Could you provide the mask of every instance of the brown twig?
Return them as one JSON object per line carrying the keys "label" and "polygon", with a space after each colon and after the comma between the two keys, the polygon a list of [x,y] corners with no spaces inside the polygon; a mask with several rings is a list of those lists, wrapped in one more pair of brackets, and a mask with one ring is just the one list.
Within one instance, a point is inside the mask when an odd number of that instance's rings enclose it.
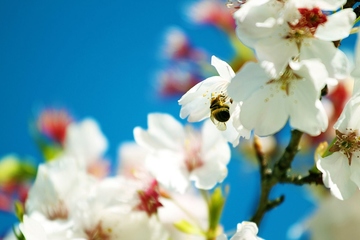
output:
{"label": "brown twig", "polygon": [[272,187],[283,180],[285,183],[285,179],[289,180],[288,173],[291,167],[291,164],[295,156],[299,149],[299,145],[302,134],[302,132],[298,130],[293,130],[291,133],[291,138],[289,143],[283,154],[277,162],[272,169],[269,167],[261,151],[260,147],[256,138],[254,144],[258,159],[260,164],[261,184],[261,192],[257,210],[251,220],[252,221],[259,225],[265,213],[270,210],[282,203],[284,200],[284,196],[280,196],[280,197],[274,200],[269,200],[269,197]]}
{"label": "brown twig", "polygon": [[348,0],[343,6],[343,8],[351,8],[359,1],[352,0]]}

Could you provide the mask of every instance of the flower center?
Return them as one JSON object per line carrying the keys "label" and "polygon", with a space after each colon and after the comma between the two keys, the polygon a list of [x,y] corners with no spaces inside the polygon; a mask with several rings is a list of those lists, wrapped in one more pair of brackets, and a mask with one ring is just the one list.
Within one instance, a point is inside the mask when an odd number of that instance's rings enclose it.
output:
{"label": "flower center", "polygon": [[68,210],[65,204],[62,200],[59,200],[58,203],[52,206],[48,206],[46,209],[46,215],[49,220],[63,219],[67,219],[68,217]]}
{"label": "flower center", "polygon": [[267,82],[267,84],[276,83],[280,84],[280,89],[286,92],[286,95],[289,95],[289,87],[292,81],[301,79],[301,77],[294,73],[290,66],[288,65],[285,70],[278,79],[271,79],[271,80]]}
{"label": "flower center", "polygon": [[110,240],[110,234],[112,231],[112,229],[107,229],[108,233],[106,233],[102,227],[101,222],[99,222],[94,228],[89,230],[85,230],[85,234],[86,234],[88,238],[86,239],[91,240]]}
{"label": "flower center", "polygon": [[296,23],[288,23],[291,30],[290,29],[288,36],[285,38],[294,39],[299,45],[303,39],[306,38],[312,38],[316,31],[318,26],[325,23],[327,20],[327,16],[318,8],[309,9],[303,8],[299,8],[298,10],[301,16]]}
{"label": "flower center", "polygon": [[187,138],[184,145],[185,145],[186,158],[185,159],[185,165],[188,171],[191,172],[195,169],[201,167],[203,164],[203,162],[200,155],[201,155],[201,140],[197,133],[195,133],[193,129],[189,128],[187,128],[188,137]]}
{"label": "flower center", "polygon": [[164,206],[160,203],[159,198],[160,196],[158,183],[155,179],[145,191],[143,190],[138,191],[138,196],[140,200],[140,202],[136,207],[137,210],[145,211],[148,215],[149,216],[150,216],[155,213],[156,214],[158,208]]}
{"label": "flower center", "polygon": [[346,134],[340,132],[340,131],[336,130],[336,137],[335,142],[331,148],[328,150],[331,152],[341,152],[347,156],[349,165],[351,165],[352,157],[353,152],[358,151],[360,150],[360,138],[357,133],[357,130],[354,130],[350,129],[350,132]]}

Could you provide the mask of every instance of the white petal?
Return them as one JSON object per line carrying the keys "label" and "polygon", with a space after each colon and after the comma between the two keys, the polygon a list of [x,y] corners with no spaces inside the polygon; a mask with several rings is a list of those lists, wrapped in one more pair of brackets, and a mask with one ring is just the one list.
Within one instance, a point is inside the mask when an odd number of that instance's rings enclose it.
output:
{"label": "white petal", "polygon": [[[358,31],[356,43],[355,58],[355,67],[354,71],[355,70],[360,68],[360,31]],[[355,76],[360,77],[360,73],[357,75]]]}
{"label": "white petal", "polygon": [[202,146],[201,147],[201,156],[203,157],[203,161],[216,161],[221,162],[226,165],[230,160],[230,148],[226,140],[222,136],[220,131],[216,129],[216,128],[212,123],[210,120],[208,120],[204,122],[204,124],[201,133]]}
{"label": "white petal", "polygon": [[148,115],[148,125],[149,131],[153,136],[157,136],[162,142],[166,143],[170,142],[183,143],[185,137],[184,132],[183,125],[170,115],[168,114],[154,113]]}
{"label": "white petal", "polygon": [[218,182],[222,182],[225,178],[226,177],[228,172],[226,166],[223,164],[219,162],[213,161],[208,161],[202,166],[198,168],[197,168],[190,173],[190,179],[195,182],[195,184],[196,188],[200,189],[204,189],[208,190],[213,188]]}
{"label": "white petal", "polygon": [[258,229],[257,225],[255,223],[251,222],[243,221],[243,222],[238,224],[237,226],[237,230],[236,234],[229,240],[259,240],[262,238],[257,237]]}
{"label": "white petal", "polygon": [[228,94],[234,101],[239,102],[243,101],[249,97],[253,92],[270,80],[269,74],[266,73],[259,63],[247,62],[242,68],[239,72],[237,72],[235,76],[229,85],[227,90]]}
{"label": "white petal", "polygon": [[134,141],[135,139],[136,143],[142,147],[143,147],[148,150],[153,151],[157,149],[162,149],[168,147],[165,145],[160,141],[161,142],[156,141],[156,138],[154,141],[154,137],[151,135],[145,130],[139,127],[135,127],[133,131],[134,137]]}
{"label": "white petal", "polygon": [[280,87],[276,84],[268,84],[261,88],[251,95],[243,104],[241,110],[241,114],[240,119],[243,125],[248,129],[254,129],[255,134],[262,136],[273,134],[279,131],[285,124],[288,118],[288,114],[285,101],[287,101],[285,92],[279,89]]}
{"label": "white petal", "polygon": [[350,179],[350,174],[351,174],[349,165],[347,157],[343,154],[339,152],[336,152],[331,155],[324,158],[320,158],[317,162],[317,167],[323,174],[323,181],[326,187],[330,188],[332,194],[336,197],[341,200],[347,199],[353,195],[357,188],[356,184]]}
{"label": "white petal", "polygon": [[228,239],[226,235],[224,234],[219,235],[216,239],[217,240],[227,240]]}
{"label": "white petal", "polygon": [[217,182],[221,182],[227,175],[227,170],[226,166],[230,160],[230,149],[228,145],[226,140],[221,136],[221,132],[217,130],[210,120],[207,120],[204,124],[201,133],[201,137],[202,143],[201,150],[200,154],[203,165],[193,170],[190,174],[190,179],[195,182],[195,187],[202,189],[210,189],[214,187]]}
{"label": "white petal", "polygon": [[300,60],[313,59],[319,59],[325,66],[328,72],[329,77],[339,79],[344,79],[348,77],[349,73],[349,62],[345,54],[340,50],[335,47],[332,42],[329,42],[313,38],[308,43],[301,46]]}
{"label": "white petal", "polygon": [[360,129],[360,120],[359,122],[360,114],[360,93],[358,93],[349,99],[349,100],[345,106],[337,122],[335,123],[334,128],[339,130],[340,132],[345,133],[350,129],[357,130],[355,129]]}
{"label": "white petal", "polygon": [[241,109],[241,104],[234,101],[232,105],[231,103],[230,110],[230,119],[227,124],[227,129],[224,131],[222,131],[222,135],[226,138],[228,142],[232,143],[233,147],[236,147],[239,143],[240,137],[244,138],[249,139],[251,134],[251,130],[246,129],[242,124],[240,120]]}
{"label": "white petal", "polygon": [[236,29],[236,33],[239,39],[246,45],[250,47],[253,47],[257,40],[269,37],[274,31],[274,28],[277,22],[278,12],[281,8],[284,5],[278,1],[266,0],[259,0],[257,1],[247,1],[238,11],[234,13],[234,17],[236,21],[237,25]]}
{"label": "white petal", "polygon": [[88,118],[78,123],[73,123],[68,126],[66,132],[66,136],[64,144],[65,151],[69,154],[78,157],[85,159],[87,162],[93,160],[97,160],[101,158],[104,153],[107,149],[108,143],[99,126],[95,120]]}
{"label": "white petal", "polygon": [[310,59],[312,60],[305,60],[298,62],[291,61],[289,64],[292,69],[293,69],[294,73],[310,81],[311,83],[309,86],[317,96],[317,98],[320,98],[319,94],[326,84],[326,80],[328,79],[328,73],[325,67],[319,60],[315,59]]}
{"label": "white petal", "polygon": [[20,229],[26,239],[27,240],[45,240],[47,239],[46,234],[44,229],[39,222],[36,221],[30,218],[26,215],[24,215],[23,222],[19,226]]}
{"label": "white petal", "polygon": [[155,113],[148,115],[148,125],[149,129],[146,131],[138,127],[134,128],[134,136],[135,140],[139,145],[144,147],[149,150],[164,149],[168,148],[169,149],[177,150],[179,145],[183,143],[185,137],[183,128],[181,124],[170,115],[166,114]]}
{"label": "white petal", "polygon": [[197,84],[193,87],[186,93],[182,96],[178,103],[182,106],[180,112],[180,117],[184,118],[188,117],[188,121],[192,122],[196,121],[200,121],[210,116],[210,110],[211,92],[219,92],[226,89],[228,85],[229,81],[225,80],[218,76],[207,78],[207,79]]}
{"label": "white petal", "polygon": [[146,165],[149,170],[157,180],[167,188],[176,191],[180,193],[184,193],[189,185],[189,176],[188,172],[182,164],[184,161],[184,156],[180,154],[173,152],[164,150],[150,156],[146,160]]}
{"label": "white petal", "polygon": [[[360,65],[356,65],[352,72],[351,71],[351,76],[352,76],[354,80],[353,95],[358,94],[356,93],[360,93]],[[360,56],[360,51],[359,54]]]}
{"label": "white petal", "polygon": [[288,64],[290,60],[294,57],[298,55],[298,52],[296,44],[294,41],[290,41],[284,38],[280,37],[271,37],[273,38],[263,39],[257,42],[255,49],[258,57],[260,61],[268,61],[273,63],[276,73],[282,72]]}
{"label": "white petal", "polygon": [[221,60],[215,56],[212,56],[211,61],[211,65],[213,65],[216,69],[222,79],[230,81],[233,78],[235,74],[233,70],[225,61]]}
{"label": "white petal", "polygon": [[352,161],[350,167],[351,172],[351,176],[350,177],[352,181],[356,184],[359,189],[360,187],[360,152],[354,152],[352,156]]}
{"label": "white petal", "polygon": [[289,98],[287,102],[290,116],[290,125],[294,128],[307,133],[313,136],[316,136],[327,129],[328,123],[328,118],[324,108],[321,103],[318,99],[318,92],[314,88],[312,82],[309,80],[293,80],[297,81],[290,85],[290,94]]}
{"label": "white petal", "polygon": [[349,36],[351,30],[353,26],[356,16],[352,9],[348,8],[335,13],[327,17],[327,21],[322,25],[318,26],[318,27],[314,35],[316,37],[322,40],[328,41],[332,41],[341,40]]}

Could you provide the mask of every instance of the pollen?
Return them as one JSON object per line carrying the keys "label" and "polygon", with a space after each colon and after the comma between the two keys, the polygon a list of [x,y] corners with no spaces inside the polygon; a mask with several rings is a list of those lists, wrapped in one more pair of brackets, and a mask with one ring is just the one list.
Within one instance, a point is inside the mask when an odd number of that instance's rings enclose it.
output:
{"label": "pollen", "polygon": [[[87,229],[84,231],[86,235],[88,240],[110,240],[111,238],[111,236],[110,235],[106,233],[102,226],[102,224],[100,221],[95,227],[91,229]],[[111,230],[107,229],[110,234]]]}
{"label": "pollen", "polygon": [[47,206],[45,211],[46,213],[47,218],[50,220],[62,219],[64,220],[68,219],[68,211],[67,207],[63,201],[59,200],[56,204],[51,206]]}
{"label": "pollen", "polygon": [[269,84],[277,84],[278,88],[276,91],[277,93],[279,88],[279,90],[280,90],[285,92],[287,97],[288,96],[294,94],[294,92],[293,91],[289,92],[290,87],[292,82],[296,80],[300,80],[301,78],[300,76],[293,72],[289,65],[288,65],[284,71],[279,78],[273,79],[272,79],[266,83]]}
{"label": "pollen", "polygon": [[299,8],[298,10],[301,16],[299,20],[294,23],[288,23],[291,29],[287,37],[285,38],[294,40],[299,44],[300,44],[304,38],[312,38],[315,33],[318,27],[326,22],[327,22],[327,16],[318,8],[309,9],[305,8]]}
{"label": "pollen", "polygon": [[351,130],[347,133],[343,133],[338,130],[336,130],[336,138],[335,142],[331,148],[328,150],[331,152],[342,152],[348,158],[348,162],[350,166],[351,164],[352,158],[352,154],[356,151],[360,151],[360,138],[358,135],[357,130]]}

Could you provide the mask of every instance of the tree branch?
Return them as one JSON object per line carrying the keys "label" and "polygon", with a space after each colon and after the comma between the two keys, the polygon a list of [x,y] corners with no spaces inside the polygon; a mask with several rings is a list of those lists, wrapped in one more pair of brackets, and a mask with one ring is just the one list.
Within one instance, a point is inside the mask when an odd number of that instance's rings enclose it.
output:
{"label": "tree branch", "polygon": [[276,199],[271,201],[269,199],[269,195],[273,186],[282,181],[285,182],[290,182],[288,175],[288,171],[290,170],[292,162],[299,149],[299,145],[302,134],[302,132],[298,130],[293,130],[291,133],[291,137],[290,141],[283,154],[274,166],[273,169],[269,168],[266,162],[264,157],[261,153],[260,145],[258,143],[256,137],[254,140],[254,146],[256,151],[260,166],[261,182],[261,192],[257,210],[254,215],[251,219],[251,221],[256,223],[259,226],[262,219],[265,213],[270,210],[279,205],[285,200],[283,195]]}
{"label": "tree branch", "polygon": [[306,176],[297,175],[295,176],[288,176],[285,178],[280,179],[279,183],[289,183],[297,185],[312,184],[319,185],[323,185],[322,177],[322,173],[320,172],[316,172],[309,171],[309,174]]}
{"label": "tree branch", "polygon": [[353,0],[348,0],[343,6],[343,8],[351,8],[359,1]]}

